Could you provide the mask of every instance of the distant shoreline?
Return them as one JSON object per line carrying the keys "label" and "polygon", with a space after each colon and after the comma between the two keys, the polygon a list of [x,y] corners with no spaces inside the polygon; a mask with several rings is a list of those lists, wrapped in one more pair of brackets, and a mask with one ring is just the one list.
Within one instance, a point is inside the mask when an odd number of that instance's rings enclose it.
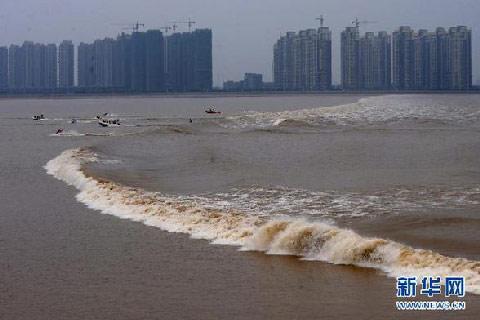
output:
{"label": "distant shoreline", "polygon": [[44,94],[40,93],[10,94],[0,94],[0,100],[17,99],[68,99],[97,98],[120,97],[143,98],[147,97],[170,98],[200,98],[223,97],[247,97],[270,96],[295,96],[316,95],[320,96],[325,95],[354,95],[363,96],[396,94],[400,95],[433,94],[437,95],[448,94],[480,94],[480,90],[476,89],[475,90],[455,91],[441,91],[437,90],[429,91],[400,91],[390,90],[368,91],[344,91],[340,90],[318,91],[230,91],[190,92],[181,92],[177,93],[167,92],[145,93],[122,93],[118,92],[102,93],[56,93]]}

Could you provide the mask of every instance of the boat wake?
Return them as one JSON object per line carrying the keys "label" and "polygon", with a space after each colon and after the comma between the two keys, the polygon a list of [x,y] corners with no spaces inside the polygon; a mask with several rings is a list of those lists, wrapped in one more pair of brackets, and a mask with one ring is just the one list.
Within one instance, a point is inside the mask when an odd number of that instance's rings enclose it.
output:
{"label": "boat wake", "polygon": [[108,214],[154,226],[166,231],[189,234],[192,238],[208,240],[215,244],[233,245],[245,250],[261,251],[267,254],[292,255],[308,260],[322,261],[335,264],[351,265],[378,269],[393,277],[401,275],[430,276],[463,276],[466,280],[466,290],[475,294],[480,294],[480,262],[459,258],[447,257],[429,250],[417,249],[386,239],[364,237],[353,231],[341,228],[326,222],[313,222],[306,219],[292,218],[283,218],[253,215],[233,209],[222,209],[205,207],[193,200],[146,191],[138,188],[133,188],[110,181],[88,176],[81,167],[88,163],[100,161],[98,156],[90,149],[83,148],[68,150],[46,164],[45,168],[50,175],[78,189],[76,199],[90,208]]}
{"label": "boat wake", "polygon": [[66,131],[58,133],[53,133],[49,135],[52,137],[79,137],[92,136],[103,137],[112,136],[112,134],[110,133],[79,133],[78,131],[74,130],[68,130],[70,131]]}

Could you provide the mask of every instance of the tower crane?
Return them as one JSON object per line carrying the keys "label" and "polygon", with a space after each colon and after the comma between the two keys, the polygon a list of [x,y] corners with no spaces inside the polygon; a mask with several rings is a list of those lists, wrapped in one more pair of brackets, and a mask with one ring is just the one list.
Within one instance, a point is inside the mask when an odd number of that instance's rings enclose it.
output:
{"label": "tower crane", "polygon": [[174,33],[175,33],[177,28],[178,28],[178,24],[177,26],[176,22],[173,22],[172,28],[173,32]]}
{"label": "tower crane", "polygon": [[188,26],[189,32],[191,32],[191,29],[194,24],[196,24],[196,21],[192,21],[191,18],[188,18],[188,21],[175,21],[173,22],[174,26],[173,24],[174,33],[176,28],[177,28],[177,24],[187,24]]}
{"label": "tower crane", "polygon": [[357,29],[359,29],[360,25],[369,24],[379,23],[377,22],[379,21],[359,21],[358,17],[357,19],[356,17],[354,21],[352,21],[352,25],[353,23]]}
{"label": "tower crane", "polygon": [[319,15],[321,16],[315,19],[318,20],[320,23],[320,27],[323,27],[324,25],[324,17],[323,15]]}
{"label": "tower crane", "polygon": [[164,31],[165,34],[169,34],[167,33],[173,28],[169,26],[164,26],[166,27],[160,27],[157,29]]}
{"label": "tower crane", "polygon": [[123,30],[132,30],[134,32],[138,32],[140,29],[140,27],[145,27],[145,24],[141,23],[137,21],[136,23],[132,24],[129,25],[131,26],[127,28],[123,28]]}

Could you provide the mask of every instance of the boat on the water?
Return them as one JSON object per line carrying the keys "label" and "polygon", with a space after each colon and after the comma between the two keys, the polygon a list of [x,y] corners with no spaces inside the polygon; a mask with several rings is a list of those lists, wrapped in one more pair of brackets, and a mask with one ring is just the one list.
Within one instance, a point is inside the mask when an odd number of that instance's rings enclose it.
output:
{"label": "boat on the water", "polygon": [[100,118],[98,122],[98,123],[101,127],[105,127],[120,126],[120,120],[118,119],[106,119]]}
{"label": "boat on the water", "polygon": [[31,118],[35,121],[42,120],[46,119],[45,118],[43,114],[39,115],[35,115]]}
{"label": "boat on the water", "polygon": [[219,114],[223,113],[221,111],[217,111],[214,107],[210,107],[206,109],[205,112],[205,113],[210,114]]}

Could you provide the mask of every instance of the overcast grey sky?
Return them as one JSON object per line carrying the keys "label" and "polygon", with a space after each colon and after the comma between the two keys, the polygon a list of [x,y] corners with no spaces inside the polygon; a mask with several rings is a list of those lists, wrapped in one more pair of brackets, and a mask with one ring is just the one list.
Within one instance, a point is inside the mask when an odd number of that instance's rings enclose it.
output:
{"label": "overcast grey sky", "polygon": [[474,82],[480,83],[480,0],[299,0],[122,0],[2,0],[0,7],[0,45],[19,44],[25,40],[40,42],[59,42],[65,39],[73,40],[77,44],[82,41],[91,41],[97,38],[116,36],[121,30],[121,23],[134,23],[137,19],[145,24],[147,28],[153,28],[171,25],[171,21],[184,20],[190,17],[197,21],[197,28],[212,27],[214,38],[214,81],[217,86],[227,79],[239,80],[245,72],[257,72],[264,73],[267,80],[271,80],[272,50],[273,44],[279,36],[287,31],[294,31],[319,26],[315,18],[322,14],[326,17],[326,24],[332,28],[334,39],[334,81],[339,82],[339,34],[344,27],[351,25],[351,21],[357,16],[362,20],[378,21],[378,23],[364,26],[361,31],[392,31],[402,25],[410,25],[416,29],[421,28],[433,29],[438,26],[467,25],[473,29],[474,54]]}

